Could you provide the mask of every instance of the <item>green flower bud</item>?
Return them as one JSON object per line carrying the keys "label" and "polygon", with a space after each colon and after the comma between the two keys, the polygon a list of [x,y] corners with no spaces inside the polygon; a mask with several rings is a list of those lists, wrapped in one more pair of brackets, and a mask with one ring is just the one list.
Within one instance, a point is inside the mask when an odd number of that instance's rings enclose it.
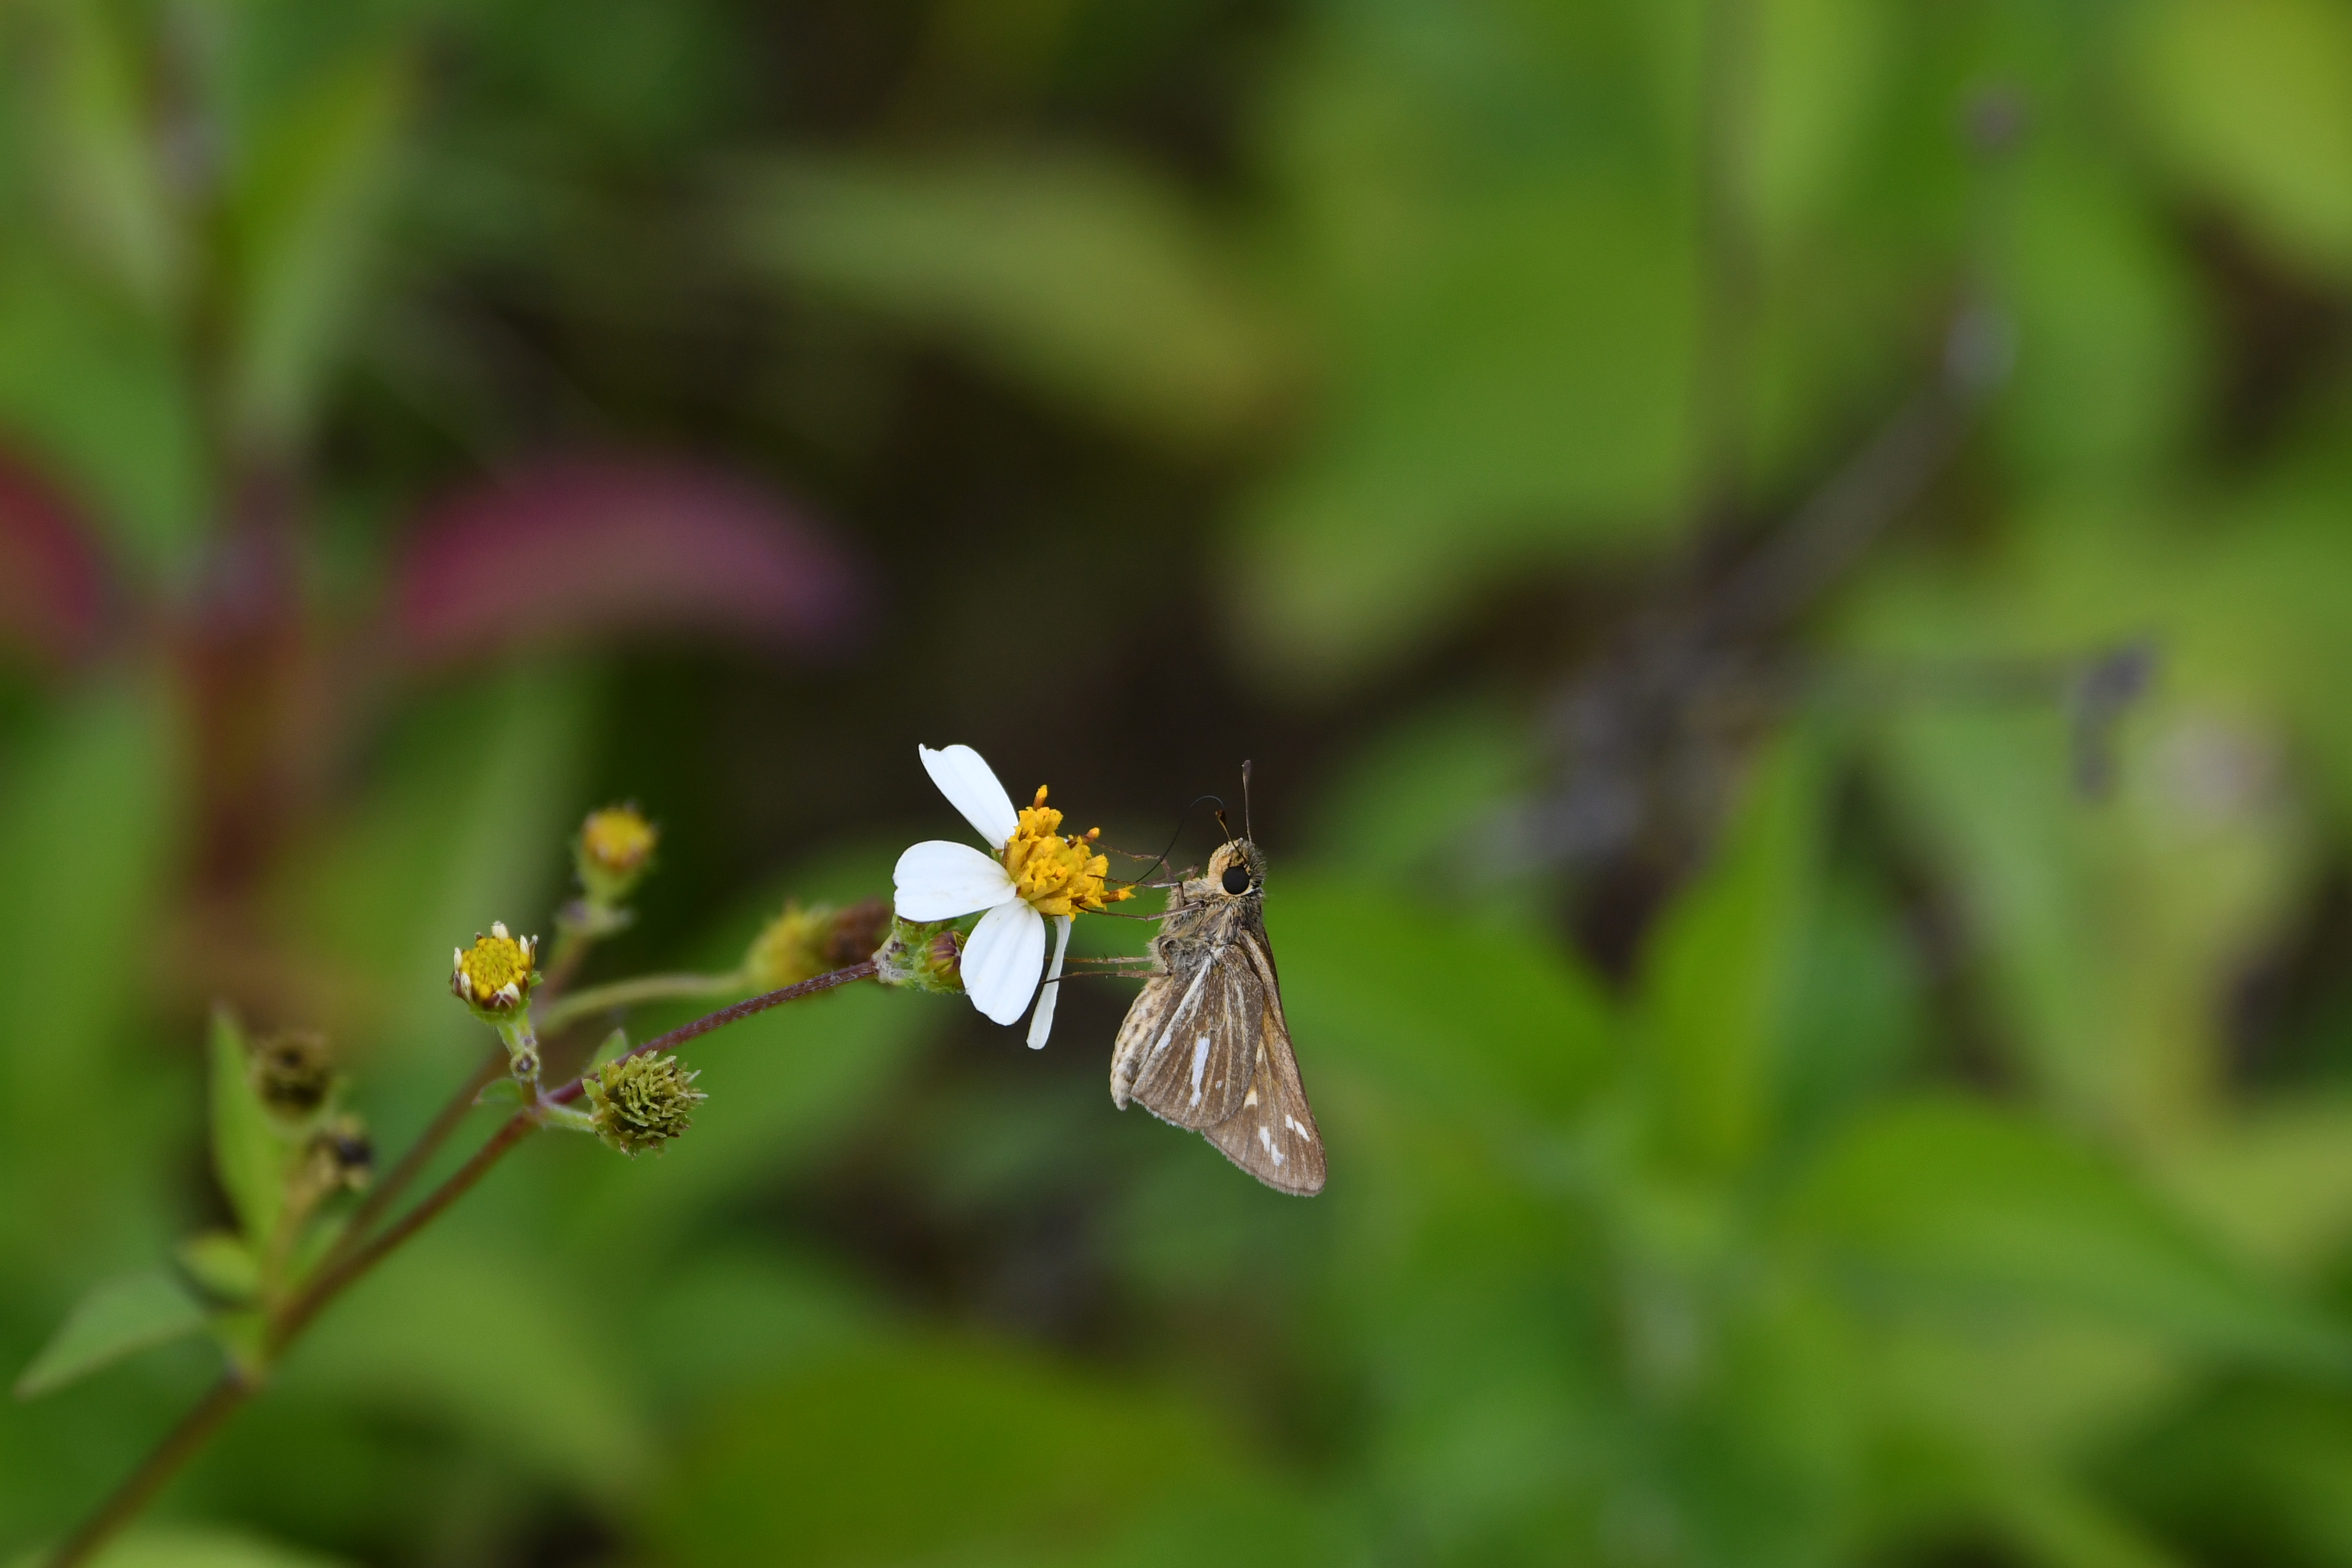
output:
{"label": "green flower bud", "polygon": [[625,898],[652,864],[660,832],[633,804],[606,807],[590,814],[583,823],[574,845],[576,871],[592,905],[612,907]]}
{"label": "green flower bud", "polygon": [[794,984],[830,971],[865,961],[883,943],[890,921],[889,906],[881,900],[868,900],[839,910],[822,904],[803,908],[794,900],[760,933],[746,954],[742,973],[753,988],[764,991]]}
{"label": "green flower bud", "polygon": [[824,972],[823,950],[832,927],[833,910],[824,904],[804,908],[794,899],[761,931],[746,952],[743,968],[745,979],[756,990],[766,991],[793,984]]}
{"label": "green flower bud", "polygon": [[633,1156],[649,1150],[657,1150],[689,1129],[691,1108],[708,1097],[691,1087],[698,1073],[681,1069],[675,1057],[638,1056],[610,1062],[586,1076],[583,1084],[591,1105],[594,1131],[610,1148]]}
{"label": "green flower bud", "polygon": [[894,917],[887,937],[874,956],[877,978],[885,984],[945,994],[962,994],[960,968],[962,938],[950,922],[913,922]]}

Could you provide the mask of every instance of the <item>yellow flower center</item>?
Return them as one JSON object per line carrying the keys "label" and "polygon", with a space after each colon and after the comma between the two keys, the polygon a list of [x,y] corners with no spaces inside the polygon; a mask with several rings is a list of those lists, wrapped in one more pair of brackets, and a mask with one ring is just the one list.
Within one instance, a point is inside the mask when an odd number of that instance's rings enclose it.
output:
{"label": "yellow flower center", "polygon": [[624,875],[642,868],[657,842],[657,830],[634,807],[615,805],[591,813],[583,826],[580,843],[584,855],[600,868]]}
{"label": "yellow flower center", "polygon": [[[477,1005],[488,1006],[498,1000],[507,1000],[509,1005],[530,987],[535,959],[535,939],[514,939],[502,924],[496,924],[490,936],[478,936],[473,945],[457,955],[457,979]],[[500,994],[511,986],[517,994],[511,998],[501,998]]]}
{"label": "yellow flower center", "polygon": [[1100,911],[1106,904],[1131,898],[1131,889],[1107,888],[1108,858],[1094,849],[1100,829],[1090,829],[1083,837],[1061,836],[1062,813],[1046,806],[1047,788],[1040,785],[1032,807],[1019,811],[1017,831],[1003,847],[1003,861],[1020,897],[1046,917],[1067,916],[1079,910]]}

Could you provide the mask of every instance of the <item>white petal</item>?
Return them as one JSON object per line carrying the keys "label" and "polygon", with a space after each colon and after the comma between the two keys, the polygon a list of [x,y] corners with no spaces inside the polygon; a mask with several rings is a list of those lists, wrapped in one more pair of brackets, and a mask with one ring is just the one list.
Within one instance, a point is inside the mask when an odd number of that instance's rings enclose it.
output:
{"label": "white petal", "polygon": [[965,988],[975,1006],[993,1022],[1007,1026],[1016,1021],[1035,989],[1045,955],[1045,921],[1029,904],[1014,899],[987,910],[974,929],[962,955],[961,973]]}
{"label": "white petal", "polygon": [[1033,1049],[1042,1048],[1046,1043],[1052,1025],[1066,948],[1073,923],[1072,916],[1056,917],[1057,928],[1054,951],[1045,984],[1040,990],[1026,1043]]}
{"label": "white petal", "polygon": [[1016,832],[1019,821],[1013,802],[992,771],[974,749],[959,743],[938,751],[918,745],[924,769],[951,805],[976,828],[992,847],[1001,848]]}
{"label": "white petal", "polygon": [[894,870],[896,912],[908,920],[926,921],[951,919],[1003,903],[1014,896],[1012,880],[1000,862],[969,845],[950,841],[933,840],[916,844],[902,853]]}

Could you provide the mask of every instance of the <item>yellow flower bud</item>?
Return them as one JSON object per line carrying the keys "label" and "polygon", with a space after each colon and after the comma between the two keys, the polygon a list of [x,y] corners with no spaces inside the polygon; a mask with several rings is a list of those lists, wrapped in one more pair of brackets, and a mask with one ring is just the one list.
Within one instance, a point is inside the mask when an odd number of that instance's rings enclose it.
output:
{"label": "yellow flower bud", "polygon": [[625,898],[651,865],[659,837],[658,829],[633,805],[620,805],[593,811],[584,820],[575,843],[575,863],[579,879],[593,902],[611,907]]}

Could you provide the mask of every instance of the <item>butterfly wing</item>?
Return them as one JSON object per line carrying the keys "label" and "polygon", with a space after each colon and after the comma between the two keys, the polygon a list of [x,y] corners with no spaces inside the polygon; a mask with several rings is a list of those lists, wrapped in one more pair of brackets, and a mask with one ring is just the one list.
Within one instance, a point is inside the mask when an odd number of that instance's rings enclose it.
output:
{"label": "butterfly wing", "polygon": [[1123,1110],[1131,1098],[1175,1126],[1198,1129],[1224,1121],[1240,1110],[1255,1070],[1267,1012],[1264,982],[1244,948],[1239,921],[1222,921],[1200,942],[1167,949],[1171,973],[1150,980],[1129,1011],[1115,1046],[1111,1079],[1113,1100]]}
{"label": "butterfly wing", "polygon": [[1327,1175],[1326,1155],[1301,1081],[1269,953],[1259,931],[1252,958],[1263,963],[1261,1041],[1253,1079],[1234,1115],[1202,1131],[1234,1163],[1270,1187],[1297,1195],[1313,1195],[1323,1188]]}

